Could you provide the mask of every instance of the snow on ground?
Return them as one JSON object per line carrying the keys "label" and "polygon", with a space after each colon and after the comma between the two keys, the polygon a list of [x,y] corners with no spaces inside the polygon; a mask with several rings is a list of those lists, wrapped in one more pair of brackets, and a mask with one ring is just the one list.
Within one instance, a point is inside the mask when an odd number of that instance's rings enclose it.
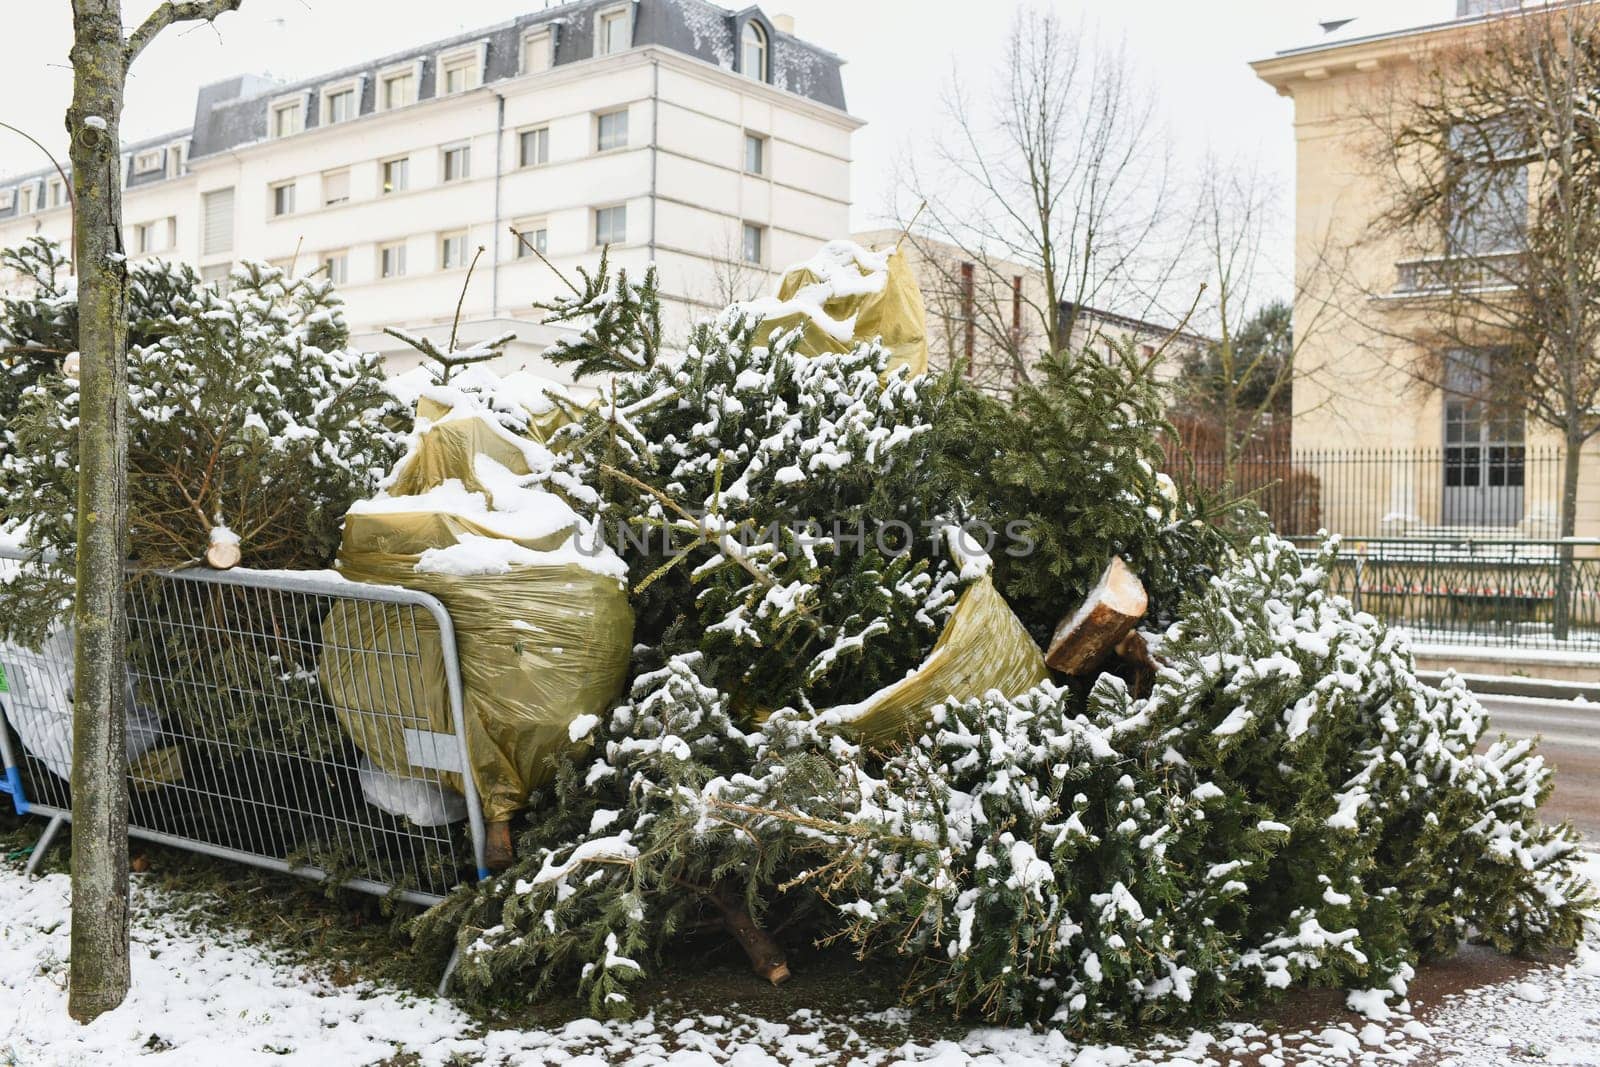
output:
{"label": "snow on ground", "polygon": [[[1416,1019],[1404,1004],[1380,1024],[1349,1013],[1306,1030],[1280,1033],[1241,1023],[1150,1041],[1139,1048],[1074,1045],[1055,1033],[997,1029],[976,1029],[960,1041],[921,1043],[911,1038],[911,1014],[899,1010],[832,1020],[802,1009],[779,1021],[735,1013],[617,1023],[580,1020],[549,1031],[482,1030],[449,1004],[367,985],[339,986],[236,935],[217,931],[193,913],[177,914],[169,895],[140,887],[135,890],[132,993],[124,1006],[83,1027],[65,1015],[69,883],[63,874],[28,881],[15,867],[0,868],[0,1064],[51,1065],[108,1064],[134,1060],[164,1065],[370,1064],[412,1052],[416,1063],[561,1064],[565,1067],[816,1067],[837,1064],[865,1067],[1130,1067],[1414,1065],[1418,1067],[1491,1067],[1524,1062],[1600,1067],[1600,928],[1591,928],[1587,942],[1569,964],[1538,967],[1508,982],[1449,996]],[[861,1032],[907,1036],[874,1043]],[[1600,885],[1600,854],[1587,867]]]}

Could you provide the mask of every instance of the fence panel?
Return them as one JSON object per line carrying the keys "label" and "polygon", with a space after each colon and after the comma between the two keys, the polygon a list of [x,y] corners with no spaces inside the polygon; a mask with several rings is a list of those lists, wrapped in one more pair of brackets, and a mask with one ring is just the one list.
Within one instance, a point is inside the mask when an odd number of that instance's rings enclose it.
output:
{"label": "fence panel", "polygon": [[[465,878],[485,876],[481,811],[469,767],[454,635],[448,613],[434,597],[410,590],[346,582],[334,574],[237,570],[130,573],[127,596],[130,834],[150,840],[423,904],[435,903]],[[0,700],[9,729],[0,728],[0,747],[18,809],[69,820],[71,807],[72,637],[58,630],[36,651],[0,644]],[[321,672],[331,662],[355,665],[336,701]],[[0,574],[19,568],[16,555],[0,552]]]}
{"label": "fence panel", "polygon": [[1563,454],[1559,448],[1530,448],[1518,444],[1427,449],[1261,450],[1229,461],[1215,452],[1181,453],[1174,450],[1169,467],[1175,478],[1203,491],[1253,497],[1284,536],[1307,536],[1323,529],[1353,537],[1430,536],[1472,534],[1494,537],[1557,537]]}
{"label": "fence panel", "polygon": [[[1479,540],[1403,538],[1343,538],[1330,577],[1332,587],[1359,607],[1391,623],[1409,628],[1418,642],[1600,652],[1600,540]],[[1318,552],[1315,539],[1297,539],[1306,555]]]}

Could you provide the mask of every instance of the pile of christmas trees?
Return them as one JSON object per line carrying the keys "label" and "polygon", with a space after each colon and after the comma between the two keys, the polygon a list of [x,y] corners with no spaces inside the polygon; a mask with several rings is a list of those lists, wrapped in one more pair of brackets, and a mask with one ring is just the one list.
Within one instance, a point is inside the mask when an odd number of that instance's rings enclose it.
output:
{"label": "pile of christmas trees", "polygon": [[[584,735],[594,748],[561,761],[554,787],[534,802],[516,866],[421,919],[423,943],[463,949],[457,987],[472,997],[524,999],[574,983],[596,1012],[626,1013],[629,988],[681,940],[714,931],[733,937],[767,979],[788,974],[785,945],[846,940],[862,955],[904,961],[907,997],[993,1020],[1040,1020],[1079,1034],[1209,1015],[1301,983],[1402,992],[1412,965],[1479,931],[1509,950],[1573,944],[1590,897],[1572,873],[1573,833],[1537,821],[1550,776],[1527,743],[1476,749],[1484,711],[1456,682],[1434,689],[1419,681],[1404,639],[1327,592],[1324,567],[1267,535],[1234,542],[1160,473],[1160,397],[1145,360],[1061,353],[1008,405],[969,390],[958,378],[913,375],[870,339],[843,352],[807,352],[804,329],[768,330],[761,307],[734,307],[696,327],[681,351],[663,351],[653,273],[636,282],[603,267],[554,313],[586,327],[553,355],[604,381],[600,399],[557,436],[563,481],[596,489],[585,505],[602,527],[621,528],[639,614],[636,674],[630,697]],[[999,588],[1062,673],[936,706],[890,741],[858,727],[860,712],[936,654],[962,597],[981,580]],[[1022,549],[986,554],[959,534],[1020,521]],[[874,536],[889,521],[919,534],[894,545]]]}
{"label": "pile of christmas trees", "polygon": [[[606,716],[582,716],[522,820],[513,866],[423,915],[416,928],[424,948],[463,950],[455,988],[472,998],[524,1000],[576,988],[600,1014],[627,1013],[630,988],[686,938],[731,938],[764,978],[783,980],[793,946],[833,942],[905,967],[907,999],[995,1021],[1042,1021],[1078,1035],[1209,1017],[1296,985],[1325,984],[1401,997],[1413,965],[1475,935],[1514,951],[1573,944],[1593,897],[1573,873],[1574,834],[1537,819],[1551,776],[1528,743],[1479,745],[1486,716],[1460,683],[1421,683],[1404,638],[1327,592],[1326,559],[1308,560],[1234,508],[1216,515],[1161,474],[1162,399],[1149,360],[1128,352],[1053,355],[1004,403],[918,364],[916,330],[896,329],[889,347],[850,328],[886,320],[854,303],[905,289],[903,262],[839,243],[787,278],[778,300],[730,308],[664,345],[654,271],[634,279],[604,263],[549,311],[580,329],[548,355],[601,385],[598,399],[536,429],[518,405],[497,408],[490,379],[481,398],[508,432],[541,436],[552,459],[525,480],[561,497],[626,563],[637,626],[630,692]],[[368,359],[345,352],[335,296],[321,283],[251,266],[221,295],[180,267],[134,269],[130,424],[135,554],[148,563],[197,559],[224,524],[243,534],[247,564],[322,567],[332,556],[342,515],[395,459],[401,418]],[[0,314],[0,493],[37,552],[71,553],[74,419],[72,302],[52,251],[38,244],[11,261],[35,276],[37,292]],[[35,601],[16,583],[0,594],[8,625],[46,626],[64,590]],[[275,665],[312,685],[314,664]]]}

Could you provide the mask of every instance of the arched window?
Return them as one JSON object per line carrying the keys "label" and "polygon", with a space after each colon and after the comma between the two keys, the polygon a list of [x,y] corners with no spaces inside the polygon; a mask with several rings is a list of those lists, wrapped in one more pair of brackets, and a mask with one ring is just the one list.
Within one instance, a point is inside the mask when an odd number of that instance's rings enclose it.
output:
{"label": "arched window", "polygon": [[742,37],[742,72],[749,77],[762,82],[768,81],[768,42],[765,30],[759,23],[752,19],[746,23]]}

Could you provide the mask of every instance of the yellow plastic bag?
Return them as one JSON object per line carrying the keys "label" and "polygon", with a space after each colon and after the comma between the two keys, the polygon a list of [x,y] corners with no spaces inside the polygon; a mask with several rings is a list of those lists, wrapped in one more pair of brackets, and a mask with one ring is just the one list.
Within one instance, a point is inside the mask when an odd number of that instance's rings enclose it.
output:
{"label": "yellow plastic bag", "polygon": [[912,673],[855,704],[836,707],[823,712],[820,721],[863,743],[881,745],[903,739],[921,729],[932,709],[945,702],[969,700],[995,689],[1007,697],[1015,697],[1051,677],[1042,654],[1022,624],[986,574],[965,590],[926,660]]}
{"label": "yellow plastic bag", "polygon": [[[553,772],[552,756],[574,745],[571,726],[583,715],[603,716],[624,685],[632,644],[633,619],[621,563],[607,549],[590,556],[574,544],[578,521],[555,497],[538,515],[511,510],[519,490],[515,476],[528,474],[527,449],[540,447],[513,437],[483,414],[449,412],[424,429],[384,497],[357,505],[345,519],[338,568],[350,580],[398,585],[431,593],[447,607],[456,633],[470,765],[487,820],[508,819]],[[323,682],[349,735],[381,770],[400,777],[419,777],[406,752],[407,731],[452,732],[439,634],[423,615],[418,626],[400,626],[402,608],[343,601],[324,622]]]}
{"label": "yellow plastic bag", "polygon": [[776,298],[757,300],[746,306],[763,316],[762,335],[768,338],[800,326],[804,333],[797,351],[807,355],[849,352],[856,344],[880,338],[890,356],[889,369],[905,365],[913,377],[927,372],[928,354],[924,303],[917,282],[904,256],[897,250],[872,252],[848,241],[827,242],[811,261],[792,268],[781,279]]}

